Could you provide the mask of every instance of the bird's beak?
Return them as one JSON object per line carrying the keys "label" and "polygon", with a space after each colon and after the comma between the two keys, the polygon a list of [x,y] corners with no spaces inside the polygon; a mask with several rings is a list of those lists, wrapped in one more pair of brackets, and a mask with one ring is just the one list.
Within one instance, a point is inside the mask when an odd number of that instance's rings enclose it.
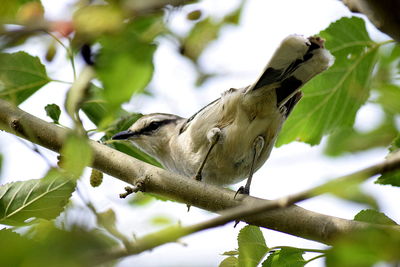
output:
{"label": "bird's beak", "polygon": [[125,140],[136,135],[135,132],[128,130],[124,131],[118,133],[113,136],[112,135],[112,140]]}

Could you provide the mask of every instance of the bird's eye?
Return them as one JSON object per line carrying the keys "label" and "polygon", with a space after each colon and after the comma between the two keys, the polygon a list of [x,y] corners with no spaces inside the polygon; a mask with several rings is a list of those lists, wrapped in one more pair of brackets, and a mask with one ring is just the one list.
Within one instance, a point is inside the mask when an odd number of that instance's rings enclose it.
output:
{"label": "bird's eye", "polygon": [[154,121],[152,122],[146,127],[146,131],[150,132],[155,130],[159,128],[161,124],[162,123],[158,121]]}

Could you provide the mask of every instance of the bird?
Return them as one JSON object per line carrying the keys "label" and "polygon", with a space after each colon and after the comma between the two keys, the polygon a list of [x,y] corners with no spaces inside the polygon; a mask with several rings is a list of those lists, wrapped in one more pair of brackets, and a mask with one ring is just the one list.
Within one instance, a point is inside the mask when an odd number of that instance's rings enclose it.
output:
{"label": "bird", "polygon": [[253,175],[268,159],[283,124],[303,95],[300,90],[303,85],[315,76],[329,68],[333,64],[334,58],[324,46],[324,40],[318,36],[304,37],[300,35],[290,35],[283,40],[262,72],[253,84],[242,88],[232,88],[222,93],[221,97],[209,103],[189,118],[184,118],[177,115],[164,113],[152,113],[141,117],[126,130],[113,135],[112,140],[127,140],[141,150],[158,160],[164,168],[172,172],[207,183],[222,186],[235,184],[247,178],[246,184],[238,189],[237,193],[249,195]]}

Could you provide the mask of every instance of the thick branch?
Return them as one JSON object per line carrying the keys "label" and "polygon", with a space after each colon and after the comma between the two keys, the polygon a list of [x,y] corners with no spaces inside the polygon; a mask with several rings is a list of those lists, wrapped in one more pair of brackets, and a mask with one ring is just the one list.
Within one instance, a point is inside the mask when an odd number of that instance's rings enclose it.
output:
{"label": "thick branch", "polygon": [[391,37],[398,42],[400,42],[400,2],[397,0],[379,0],[381,1],[373,0],[343,0],[343,3],[352,11],[361,13],[367,16],[370,21],[379,29],[383,32],[387,34]]}
{"label": "thick branch", "polygon": [[[142,162],[134,158],[91,140],[94,157],[92,167],[133,185],[141,184],[145,191],[157,194],[207,210],[222,213],[226,209],[241,205],[250,205],[248,207],[261,206],[271,201],[252,197],[245,197],[241,200],[234,199],[234,191],[210,185],[180,176]],[[289,207],[266,212],[243,219],[248,223],[287,233],[304,238],[329,244],[338,236],[347,234],[357,229],[365,227],[364,223],[329,216],[306,210],[297,206]],[[0,128],[57,152],[60,150],[68,130],[40,119],[23,111],[3,100],[0,100]],[[380,164],[368,169],[368,175],[373,175],[389,169],[386,164]],[[390,163],[390,170],[395,166],[400,166],[399,160]]]}

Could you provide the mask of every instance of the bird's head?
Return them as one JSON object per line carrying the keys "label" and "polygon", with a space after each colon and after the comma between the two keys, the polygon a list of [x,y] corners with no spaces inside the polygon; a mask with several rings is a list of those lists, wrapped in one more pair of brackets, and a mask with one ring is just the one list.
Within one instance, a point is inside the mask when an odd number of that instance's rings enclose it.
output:
{"label": "bird's head", "polygon": [[111,138],[114,140],[128,140],[141,150],[154,157],[160,159],[165,153],[169,153],[169,143],[173,135],[177,134],[178,131],[177,124],[185,119],[175,115],[160,113],[154,113],[152,114],[144,115],[135,122],[128,130],[117,133]]}

